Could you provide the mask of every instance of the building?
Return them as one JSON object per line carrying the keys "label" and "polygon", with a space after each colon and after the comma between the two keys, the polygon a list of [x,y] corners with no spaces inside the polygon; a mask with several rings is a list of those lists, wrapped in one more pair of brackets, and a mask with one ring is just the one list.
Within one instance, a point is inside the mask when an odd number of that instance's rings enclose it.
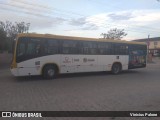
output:
{"label": "building", "polygon": [[149,50],[149,54],[150,52],[153,56],[157,56],[160,55],[160,37],[154,37],[156,38],[151,38],[147,39],[149,38],[141,39],[134,40],[132,41],[141,42],[146,42],[148,44]]}

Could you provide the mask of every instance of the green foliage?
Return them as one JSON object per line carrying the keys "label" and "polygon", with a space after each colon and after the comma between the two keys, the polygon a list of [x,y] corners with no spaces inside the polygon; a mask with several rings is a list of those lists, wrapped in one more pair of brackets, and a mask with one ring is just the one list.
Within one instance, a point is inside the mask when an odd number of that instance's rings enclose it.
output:
{"label": "green foliage", "polygon": [[17,22],[13,23],[9,21],[4,22],[0,21],[0,28],[3,29],[6,33],[7,37],[11,37],[11,38],[15,39],[15,38],[18,33],[28,33],[29,28],[30,24],[30,23],[21,22]]}
{"label": "green foliage", "polygon": [[0,38],[1,36],[0,41],[0,48],[1,46],[0,50],[1,49],[3,50],[8,48],[9,51],[12,51],[14,42],[14,40],[16,37],[18,33],[28,33],[30,25],[30,23],[21,22],[17,22],[13,23],[10,21],[4,21],[6,22],[0,21],[0,31],[1,29],[0,34]]}
{"label": "green foliage", "polygon": [[124,32],[124,29],[120,29],[114,28],[115,29],[111,29],[106,33],[101,33],[101,36],[105,39],[119,40],[120,40],[125,36],[128,34]]}
{"label": "green foliage", "polygon": [[5,45],[6,47],[6,41],[7,39],[5,31],[2,29],[0,29],[0,49],[1,53],[5,48],[6,50]]}

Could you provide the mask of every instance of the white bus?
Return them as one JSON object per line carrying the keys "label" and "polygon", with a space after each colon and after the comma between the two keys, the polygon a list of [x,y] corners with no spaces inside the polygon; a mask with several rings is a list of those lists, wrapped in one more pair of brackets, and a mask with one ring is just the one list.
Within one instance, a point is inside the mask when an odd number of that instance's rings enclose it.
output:
{"label": "white bus", "polygon": [[92,72],[103,71],[110,71],[114,74],[117,74],[121,72],[121,70],[126,70],[135,68],[139,68],[146,67],[146,63],[147,45],[143,43],[136,42],[132,42],[111,40],[102,39],[88,38],[75,37],[61,36],[56,35],[42,34],[24,33],[18,35],[16,40],[13,58],[11,66],[11,71],[14,76],[24,76],[37,75],[41,75],[45,78],[49,79],[54,78],[57,74],[68,73]]}

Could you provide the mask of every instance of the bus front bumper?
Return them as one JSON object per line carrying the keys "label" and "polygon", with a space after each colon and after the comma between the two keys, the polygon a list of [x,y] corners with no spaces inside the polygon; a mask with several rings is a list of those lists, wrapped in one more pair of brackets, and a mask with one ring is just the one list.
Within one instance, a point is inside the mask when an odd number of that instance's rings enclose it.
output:
{"label": "bus front bumper", "polygon": [[10,68],[10,72],[11,70],[12,75],[17,76],[18,76],[18,69],[16,68]]}

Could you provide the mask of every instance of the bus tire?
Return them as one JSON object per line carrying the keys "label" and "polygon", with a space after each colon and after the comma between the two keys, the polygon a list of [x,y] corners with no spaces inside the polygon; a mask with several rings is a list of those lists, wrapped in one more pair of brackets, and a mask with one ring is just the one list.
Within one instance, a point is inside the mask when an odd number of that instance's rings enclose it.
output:
{"label": "bus tire", "polygon": [[46,79],[51,79],[55,78],[56,74],[56,70],[54,66],[50,65],[48,65],[44,67],[43,72],[43,77]]}
{"label": "bus tire", "polygon": [[122,67],[120,63],[114,63],[112,66],[112,71],[111,69],[112,74],[119,74],[121,71]]}

